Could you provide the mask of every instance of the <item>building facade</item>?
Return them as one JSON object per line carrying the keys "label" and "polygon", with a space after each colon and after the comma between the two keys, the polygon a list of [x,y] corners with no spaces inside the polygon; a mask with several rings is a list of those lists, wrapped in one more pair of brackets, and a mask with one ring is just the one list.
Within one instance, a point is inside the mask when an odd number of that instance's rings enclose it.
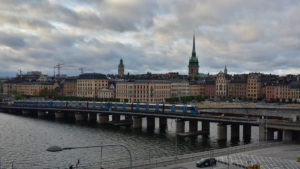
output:
{"label": "building facade", "polygon": [[248,75],[247,86],[247,97],[248,99],[257,100],[261,98],[262,98],[262,88],[261,77],[260,79],[261,74],[259,73],[251,73]]}
{"label": "building facade", "polygon": [[234,75],[231,79],[228,86],[228,96],[232,98],[238,99],[239,98],[246,98],[247,88],[247,75]]}
{"label": "building facade", "polygon": [[108,88],[108,80],[106,76],[102,74],[96,73],[84,73],[79,76],[77,80],[77,96],[80,97],[97,97],[100,89],[107,88]]}
{"label": "building facade", "polygon": [[224,72],[220,72],[217,74],[216,81],[216,97],[218,98],[227,97],[228,95],[229,78],[229,76],[228,75],[223,73]]}
{"label": "building facade", "polygon": [[136,80],[134,81],[128,81],[116,82],[116,98],[119,98],[121,102],[122,101],[136,102],[153,103],[160,103],[164,102],[166,98],[170,98],[171,96],[171,82],[169,81],[155,80]]}
{"label": "building facade", "polygon": [[98,98],[115,98],[115,86],[114,84],[110,84],[109,87],[110,88],[105,88],[99,89]]}
{"label": "building facade", "polygon": [[77,96],[77,78],[69,78],[65,79],[63,83],[63,87],[62,94],[65,96]]}
{"label": "building facade", "polygon": [[49,90],[55,90],[56,87],[58,87],[58,84],[53,82],[24,82],[20,83],[17,83],[16,86],[16,91],[17,93],[21,93],[26,96],[38,96],[41,90],[47,88]]}
{"label": "building facade", "polygon": [[172,82],[171,85],[171,97],[177,97],[188,96],[189,94],[189,82],[187,81],[178,81],[176,82]]}

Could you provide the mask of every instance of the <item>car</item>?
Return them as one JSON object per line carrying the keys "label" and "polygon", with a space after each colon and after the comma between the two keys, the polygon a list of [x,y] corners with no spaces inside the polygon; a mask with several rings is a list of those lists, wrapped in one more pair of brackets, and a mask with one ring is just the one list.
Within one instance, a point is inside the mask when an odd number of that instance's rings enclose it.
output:
{"label": "car", "polygon": [[204,158],[196,162],[196,167],[202,168],[203,167],[215,166],[216,164],[216,159],[214,158]]}

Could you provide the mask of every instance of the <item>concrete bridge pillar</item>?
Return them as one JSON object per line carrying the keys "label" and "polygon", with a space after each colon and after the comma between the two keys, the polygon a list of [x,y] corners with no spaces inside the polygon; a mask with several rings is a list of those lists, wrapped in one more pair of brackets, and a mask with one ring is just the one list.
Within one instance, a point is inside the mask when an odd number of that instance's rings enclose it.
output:
{"label": "concrete bridge pillar", "polygon": [[231,127],[231,140],[239,140],[240,132],[240,128],[239,124],[232,124]]}
{"label": "concrete bridge pillar", "polygon": [[27,110],[22,110],[22,114],[25,116],[31,115],[31,111]]}
{"label": "concrete bridge pillar", "polygon": [[218,140],[227,140],[227,125],[223,123],[218,123]]}
{"label": "concrete bridge pillar", "polygon": [[190,120],[189,123],[189,132],[194,133],[194,132],[198,132],[198,120]]}
{"label": "concrete bridge pillar", "polygon": [[46,112],[44,111],[39,111],[41,110],[37,111],[37,114],[39,118],[42,118],[46,116]]}
{"label": "concrete bridge pillar", "polygon": [[210,122],[208,121],[204,121],[200,122],[202,123],[202,132],[208,133],[205,135],[209,135],[210,131]]}
{"label": "concrete bridge pillar", "polygon": [[185,121],[181,119],[177,119],[176,122],[176,129],[177,133],[184,133],[185,131]]}
{"label": "concrete bridge pillar", "polygon": [[75,120],[78,121],[85,121],[86,119],[86,115],[82,113],[78,112],[76,112],[75,115]]}
{"label": "concrete bridge pillar", "polygon": [[133,129],[138,129],[142,128],[142,118],[137,116],[133,116]]}
{"label": "concrete bridge pillar", "polygon": [[65,116],[63,112],[57,111],[59,112],[55,112],[55,119],[64,119],[64,115]]}
{"label": "concrete bridge pillar", "polygon": [[120,120],[120,115],[114,114],[112,116],[112,121],[115,122],[119,122]]}
{"label": "concrete bridge pillar", "polygon": [[293,132],[289,130],[283,130],[283,141],[284,143],[288,143],[292,142],[293,134]]}
{"label": "concrete bridge pillar", "polygon": [[251,138],[251,125],[247,124],[244,124],[243,127],[243,139],[246,140],[250,140]]}
{"label": "concrete bridge pillar", "polygon": [[105,114],[98,113],[97,116],[98,114],[98,123],[101,124],[107,124],[109,120],[109,116]]}
{"label": "concrete bridge pillar", "polygon": [[128,115],[125,115],[125,120],[127,121],[131,121],[132,120],[132,116]]}
{"label": "concrete bridge pillar", "polygon": [[147,129],[154,129],[155,127],[155,118],[153,117],[147,117]]}
{"label": "concrete bridge pillar", "polygon": [[266,132],[267,132],[265,127],[263,123],[262,122],[259,126],[259,141],[266,141]]}
{"label": "concrete bridge pillar", "polygon": [[159,127],[161,131],[165,131],[167,126],[167,118],[162,117],[160,118],[159,119]]}
{"label": "concrete bridge pillar", "polygon": [[95,113],[88,113],[88,121],[92,122],[96,122],[97,120],[97,114]]}
{"label": "concrete bridge pillar", "polygon": [[274,130],[273,129],[269,129],[268,127],[267,132],[267,140],[269,141],[274,140]]}
{"label": "concrete bridge pillar", "polygon": [[277,140],[282,141],[283,137],[283,131],[282,130],[278,130],[277,133]]}

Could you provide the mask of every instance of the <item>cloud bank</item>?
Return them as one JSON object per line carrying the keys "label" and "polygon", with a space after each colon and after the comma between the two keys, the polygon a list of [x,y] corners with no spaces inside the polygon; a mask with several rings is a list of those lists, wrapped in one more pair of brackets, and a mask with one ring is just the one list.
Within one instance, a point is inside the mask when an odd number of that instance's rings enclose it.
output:
{"label": "cloud bank", "polygon": [[88,0],[84,1],[68,0],[63,1],[55,0],[1,0],[0,5],[0,76],[13,75],[20,69],[24,71],[39,70],[49,75],[53,75],[53,66],[60,62],[71,66],[62,68],[62,73],[72,75],[80,74],[79,67],[87,67],[86,72],[117,73],[117,67],[119,60],[123,58],[125,66],[125,72],[135,73],[158,72],[179,72],[187,75],[188,60],[191,55],[193,32],[196,36],[196,50],[200,66],[199,71],[203,73],[218,73],[226,64],[230,73],[257,72],[285,74],[299,74],[300,52],[300,2],[292,0],[254,0],[250,1],[236,0],[226,0],[222,1],[214,0],[165,0],[161,1],[155,0],[151,1],[147,0]]}

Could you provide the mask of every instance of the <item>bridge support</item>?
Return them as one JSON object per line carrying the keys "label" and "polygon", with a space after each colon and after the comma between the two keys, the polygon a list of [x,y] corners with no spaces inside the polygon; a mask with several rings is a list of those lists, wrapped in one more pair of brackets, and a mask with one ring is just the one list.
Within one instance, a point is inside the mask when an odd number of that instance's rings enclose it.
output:
{"label": "bridge support", "polygon": [[223,123],[218,123],[218,140],[227,140],[227,125]]}
{"label": "bridge support", "polygon": [[185,129],[185,121],[181,119],[177,119],[176,122],[176,130],[177,134],[180,133],[184,133]]}
{"label": "bridge support", "polygon": [[284,143],[288,143],[292,142],[293,136],[293,132],[289,130],[284,130],[283,133],[283,141]]}
{"label": "bridge support", "polygon": [[92,122],[96,122],[97,120],[97,114],[95,113],[88,113],[88,121]]}
{"label": "bridge support", "polygon": [[39,111],[41,110],[37,111],[38,118],[42,118],[46,116],[46,112],[44,111]]}
{"label": "bridge support", "polygon": [[125,120],[127,121],[131,121],[132,120],[132,116],[128,115],[125,115]]}
{"label": "bridge support", "polygon": [[251,125],[247,124],[244,124],[243,127],[243,139],[246,140],[250,140],[251,138]]}
{"label": "bridge support", "polygon": [[267,140],[270,141],[274,140],[274,129],[269,129],[268,127],[267,132]]}
{"label": "bridge support", "polygon": [[119,122],[120,120],[120,115],[114,114],[112,116],[112,121],[115,122]]}
{"label": "bridge support", "polygon": [[266,129],[263,123],[262,122],[259,126],[259,141],[266,141]]}
{"label": "bridge support", "polygon": [[159,119],[159,127],[161,131],[165,131],[167,126],[167,118],[162,117],[160,118]]}
{"label": "bridge support", "polygon": [[196,120],[190,120],[189,123],[189,132],[192,133],[198,132],[198,121]]}
{"label": "bridge support", "polygon": [[240,132],[240,128],[239,124],[232,124],[231,127],[231,140],[239,140]]}
{"label": "bridge support", "polygon": [[278,130],[277,133],[277,140],[282,141],[283,137],[283,131],[282,130]]}
{"label": "bridge support", "polygon": [[60,120],[60,119],[64,119],[64,113],[59,111],[57,112],[55,112],[55,119]]}
{"label": "bridge support", "polygon": [[79,112],[76,112],[75,115],[75,120],[78,121],[85,121],[86,119],[86,115]]}
{"label": "bridge support", "polygon": [[137,116],[133,116],[133,129],[138,129],[142,128],[142,118]]}
{"label": "bridge support", "polygon": [[22,110],[22,114],[26,116],[31,115],[31,111],[27,110]]}
{"label": "bridge support", "polygon": [[101,124],[107,124],[109,120],[109,116],[104,114],[99,113],[97,114],[98,116],[98,123]]}
{"label": "bridge support", "polygon": [[155,127],[155,118],[153,117],[147,117],[147,129],[150,130],[154,129]]}
{"label": "bridge support", "polygon": [[208,121],[203,121],[201,122],[202,126],[202,132],[203,132],[207,133],[203,136],[208,136],[210,132],[210,122]]}

